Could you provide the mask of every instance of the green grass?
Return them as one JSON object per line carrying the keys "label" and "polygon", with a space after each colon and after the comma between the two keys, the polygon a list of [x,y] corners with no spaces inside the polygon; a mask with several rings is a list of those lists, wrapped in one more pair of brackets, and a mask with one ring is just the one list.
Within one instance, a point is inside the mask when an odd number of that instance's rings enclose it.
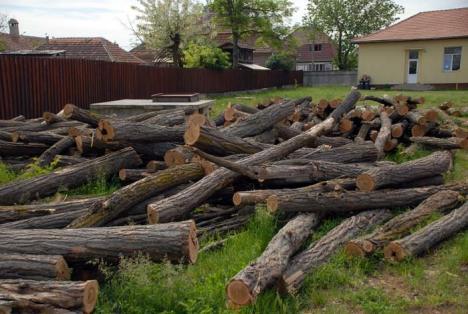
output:
{"label": "green grass", "polygon": [[[260,295],[255,305],[236,311],[226,308],[225,285],[236,273],[261,254],[271,238],[281,226],[277,219],[260,209],[245,229],[231,235],[224,247],[218,250],[200,254],[196,265],[172,265],[168,263],[156,264],[141,256],[135,259],[123,259],[118,269],[107,266],[101,266],[108,279],[102,286],[96,313],[275,313],[462,313],[466,313],[468,304],[468,231],[463,232],[443,244],[422,258],[413,258],[397,264],[384,262],[381,251],[369,259],[348,259],[341,250],[326,264],[320,267],[307,276],[303,287],[296,296],[281,296],[273,288]],[[318,88],[299,88],[270,91],[256,94],[242,94],[226,97],[217,97],[213,114],[219,113],[229,102],[255,104],[276,96],[284,96],[289,98],[311,96],[316,101],[322,98],[344,98],[349,89],[345,87],[322,87]],[[402,92],[406,95],[426,97],[425,107],[437,106],[444,101],[450,100],[459,106],[468,104],[468,91],[433,91],[427,92]],[[65,192],[70,195],[87,194],[101,195],[110,193],[119,187],[118,181],[101,178],[76,189]],[[466,151],[457,151],[454,168],[446,177],[447,181],[465,180],[468,176],[468,155]],[[386,158],[400,163],[427,155],[430,151],[420,149],[403,155],[400,147],[398,153],[391,154]],[[309,243],[318,239],[340,222],[339,218],[325,220],[309,239]],[[16,179],[18,175],[11,172],[0,163],[0,184]],[[396,95],[399,91],[370,91],[371,95]],[[439,215],[433,215],[428,221],[436,219]],[[203,244],[216,239],[206,239]]]}

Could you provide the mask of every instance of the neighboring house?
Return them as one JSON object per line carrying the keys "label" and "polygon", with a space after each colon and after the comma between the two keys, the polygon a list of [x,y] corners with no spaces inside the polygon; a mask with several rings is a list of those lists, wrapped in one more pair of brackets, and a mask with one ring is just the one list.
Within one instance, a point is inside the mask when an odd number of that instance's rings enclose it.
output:
{"label": "neighboring house", "polygon": [[145,62],[146,64],[161,67],[173,67],[175,66],[172,58],[168,57],[160,57],[160,53],[155,49],[153,49],[146,47],[145,43],[142,43],[130,50],[130,52],[137,57]]}
{"label": "neighboring house", "polygon": [[9,52],[21,50],[31,50],[42,44],[46,42],[46,38],[31,36],[20,35],[19,26],[18,20],[13,19],[8,20],[9,28],[9,33],[0,33],[0,52]]}
{"label": "neighboring house", "polygon": [[329,71],[333,70],[333,61],[336,55],[336,49],[331,39],[325,34],[321,32],[315,31],[308,27],[300,27],[294,31],[291,35],[295,39],[297,47],[295,59],[296,59],[296,70],[311,71]]}
{"label": "neighboring house", "polygon": [[109,41],[104,38],[98,37],[89,37],[75,38],[71,37],[69,38],[56,38],[50,39],[42,45],[36,48],[38,50],[65,50],[64,57],[67,58],[82,59],[97,60],[114,62],[137,63],[142,64],[145,62],[131,53],[124,50],[116,44]]}
{"label": "neighboring house", "polygon": [[358,78],[368,74],[373,85],[420,84],[432,85],[436,87],[447,87],[468,88],[468,8],[422,12],[380,31],[354,40],[359,46],[359,55]]}
{"label": "neighboring house", "polygon": [[[232,36],[232,32],[219,32],[213,39],[216,45],[224,51],[229,53],[231,62],[232,62],[233,45]],[[240,50],[239,57],[239,63],[249,64],[253,64],[253,53],[255,49],[253,43],[250,43],[244,40],[241,40],[238,45]]]}

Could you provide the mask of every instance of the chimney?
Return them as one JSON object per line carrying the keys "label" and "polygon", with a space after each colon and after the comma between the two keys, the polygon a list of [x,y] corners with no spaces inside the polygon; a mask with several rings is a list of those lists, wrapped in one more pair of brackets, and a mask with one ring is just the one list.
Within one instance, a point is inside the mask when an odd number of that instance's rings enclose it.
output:
{"label": "chimney", "polygon": [[19,30],[19,24],[17,20],[15,19],[10,19],[8,23],[9,25],[9,32],[11,36],[16,36],[18,37],[20,35]]}

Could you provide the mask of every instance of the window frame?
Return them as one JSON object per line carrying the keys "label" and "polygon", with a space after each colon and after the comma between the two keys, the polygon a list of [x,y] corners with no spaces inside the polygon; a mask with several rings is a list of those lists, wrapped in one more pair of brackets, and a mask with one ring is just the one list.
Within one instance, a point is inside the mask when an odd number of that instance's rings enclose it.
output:
{"label": "window frame", "polygon": [[[459,71],[461,68],[461,62],[462,50],[462,46],[457,46],[459,47],[444,47],[442,64],[443,72],[452,72]],[[460,60],[458,69],[453,69],[453,64],[454,56],[459,56]],[[453,48],[458,48],[460,49],[458,53],[446,53],[446,50],[449,49],[455,49]],[[446,69],[445,65],[447,55],[450,59],[450,65],[449,69]]]}
{"label": "window frame", "polygon": [[[322,44],[314,44],[313,49],[314,52],[321,51],[322,51]],[[320,49],[315,49],[318,47]]]}

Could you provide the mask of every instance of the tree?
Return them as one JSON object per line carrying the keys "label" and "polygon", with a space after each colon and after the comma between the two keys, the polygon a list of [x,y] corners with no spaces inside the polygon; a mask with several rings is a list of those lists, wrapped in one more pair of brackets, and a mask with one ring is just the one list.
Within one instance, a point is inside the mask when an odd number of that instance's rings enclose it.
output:
{"label": "tree", "polygon": [[7,32],[8,28],[8,15],[0,12],[0,32]]}
{"label": "tree", "polygon": [[231,65],[229,59],[229,53],[223,52],[220,48],[210,45],[204,44],[200,44],[192,42],[188,46],[184,51],[184,55],[185,67],[190,68],[203,68],[219,70],[229,68]]}
{"label": "tree", "polygon": [[279,41],[286,33],[287,29],[284,25],[284,19],[292,14],[291,2],[288,0],[212,0],[209,6],[214,14],[213,23],[220,29],[227,29],[231,31],[233,43],[233,54],[232,67],[237,68],[240,53],[239,46],[239,41],[244,38],[254,35],[269,41]]}
{"label": "tree", "polygon": [[270,56],[267,60],[266,62],[266,66],[272,70],[292,70],[292,69],[294,65],[294,59],[290,56],[292,55],[282,52],[278,52],[280,53],[275,53]]}
{"label": "tree", "polygon": [[141,38],[147,47],[155,49],[162,55],[158,57],[171,57],[177,66],[183,67],[183,56],[182,49],[192,38],[201,33],[201,27],[202,5],[191,0],[138,0],[139,6],[131,7],[138,12],[136,31],[136,36]]}
{"label": "tree", "polygon": [[353,68],[353,63],[356,63],[356,45],[351,42],[353,38],[359,37],[376,31],[393,23],[399,18],[396,16],[404,11],[403,7],[390,0],[309,0],[308,7],[308,12],[304,19],[304,23],[312,27],[329,35],[335,41],[337,48],[336,64],[340,70],[345,70]]}

